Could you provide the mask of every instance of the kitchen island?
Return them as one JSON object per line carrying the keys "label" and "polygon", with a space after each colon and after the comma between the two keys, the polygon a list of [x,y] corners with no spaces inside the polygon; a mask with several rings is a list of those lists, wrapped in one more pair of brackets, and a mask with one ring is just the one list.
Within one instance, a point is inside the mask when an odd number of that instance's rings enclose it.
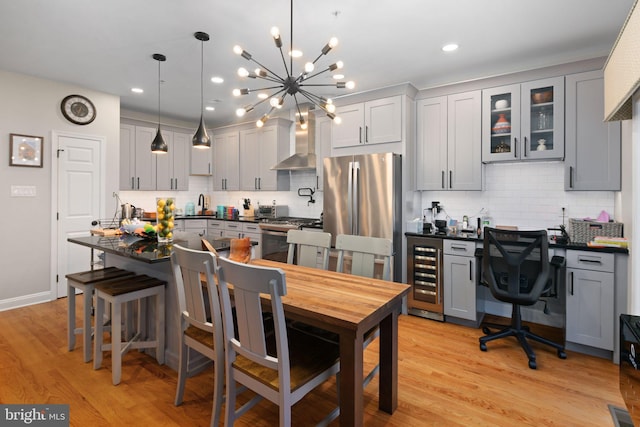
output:
{"label": "kitchen island", "polygon": [[[69,242],[81,245],[104,253],[104,267],[118,267],[139,274],[144,274],[164,281],[168,284],[165,289],[165,346],[165,363],[173,369],[177,371],[179,358],[180,319],[176,287],[171,268],[170,257],[173,245],[177,244],[184,247],[200,250],[202,237],[197,234],[177,231],[173,242],[169,244],[159,244],[156,239],[144,238],[135,235],[103,236],[95,236],[68,238]],[[230,239],[226,238],[207,239],[218,252],[230,251]],[[210,361],[204,357],[197,357],[193,355],[190,361],[190,370],[201,369],[207,366]],[[155,334],[153,321],[147,327],[151,335]],[[146,319],[153,319],[153,313],[149,314]],[[153,311],[153,306],[148,308]]]}

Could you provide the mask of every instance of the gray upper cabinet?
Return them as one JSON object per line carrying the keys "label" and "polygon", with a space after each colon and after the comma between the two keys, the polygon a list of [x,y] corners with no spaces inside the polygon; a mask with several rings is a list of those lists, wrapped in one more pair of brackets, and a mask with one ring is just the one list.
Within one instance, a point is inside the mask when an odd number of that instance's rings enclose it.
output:
{"label": "gray upper cabinet", "polygon": [[121,124],[120,129],[120,190],[156,190],[156,158],[158,155],[151,152],[151,143],[155,136],[157,130],[152,127],[136,126],[129,124]]}
{"label": "gray upper cabinet", "polygon": [[377,144],[403,141],[402,130],[403,126],[402,115],[402,96],[395,96],[366,102],[338,107],[335,114],[340,117],[343,122],[339,125],[334,123],[333,130],[333,148],[340,148],[358,146],[364,144]]}
{"label": "gray upper cabinet", "polygon": [[602,70],[569,75],[566,78],[566,148],[565,171],[565,190],[605,190],[618,191],[621,187],[621,122],[604,122],[604,83]]}
{"label": "gray upper cabinet", "polygon": [[564,77],[556,77],[512,85],[492,88],[483,90],[482,111],[482,161],[486,163],[510,161],[562,159],[564,155]]}
{"label": "gray upper cabinet", "polygon": [[482,190],[481,135],[481,91],[473,91],[453,95],[417,100],[417,127],[416,190]]}

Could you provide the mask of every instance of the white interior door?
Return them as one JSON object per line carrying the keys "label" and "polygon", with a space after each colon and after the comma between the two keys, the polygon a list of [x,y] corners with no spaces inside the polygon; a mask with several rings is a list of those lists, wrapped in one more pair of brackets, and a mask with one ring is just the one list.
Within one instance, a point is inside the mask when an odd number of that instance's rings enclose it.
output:
{"label": "white interior door", "polygon": [[58,160],[57,211],[58,215],[57,228],[57,298],[66,296],[66,274],[91,269],[90,249],[67,241],[71,237],[88,236],[92,221],[100,219],[104,188],[103,182],[102,159],[103,140],[101,138],[72,135],[58,134],[54,140],[57,144]]}

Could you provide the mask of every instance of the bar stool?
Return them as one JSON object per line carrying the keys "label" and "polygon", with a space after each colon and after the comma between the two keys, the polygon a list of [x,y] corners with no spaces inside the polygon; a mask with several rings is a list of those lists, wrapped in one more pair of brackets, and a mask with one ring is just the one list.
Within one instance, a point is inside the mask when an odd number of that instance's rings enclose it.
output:
{"label": "bar stool", "polygon": [[[130,276],[108,282],[95,284],[96,306],[95,315],[96,319],[94,347],[94,369],[100,369],[102,362],[103,351],[112,351],[112,381],[114,385],[120,384],[122,356],[130,349],[155,348],[155,357],[159,364],[164,364],[165,334],[165,282],[145,275]],[[133,337],[126,336],[122,342],[122,304],[127,304],[134,301],[138,302],[137,330]],[[148,339],[146,331],[146,299],[150,297],[155,297],[155,339]],[[104,318],[105,302],[109,302],[111,306],[111,343],[103,343],[103,322],[97,320]]]}
{"label": "bar stool", "polygon": [[[66,275],[67,283],[68,311],[68,348],[71,352],[75,347],[76,339],[75,335],[83,335],[83,346],[84,362],[91,362],[91,336],[93,329],[91,326],[91,314],[93,306],[93,302],[94,286],[99,283],[105,282],[126,276],[132,276],[134,273],[114,267],[110,267],[103,269],[85,271]],[[83,293],[83,328],[76,328],[76,306],[75,289],[80,289]]]}

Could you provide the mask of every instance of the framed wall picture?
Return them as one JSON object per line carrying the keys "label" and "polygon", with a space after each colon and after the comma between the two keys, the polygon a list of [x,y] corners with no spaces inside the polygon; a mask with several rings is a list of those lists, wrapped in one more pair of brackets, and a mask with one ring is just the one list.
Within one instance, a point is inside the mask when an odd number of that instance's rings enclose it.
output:
{"label": "framed wall picture", "polygon": [[38,136],[15,134],[10,134],[10,149],[9,164],[10,166],[33,167],[43,167],[43,138]]}

